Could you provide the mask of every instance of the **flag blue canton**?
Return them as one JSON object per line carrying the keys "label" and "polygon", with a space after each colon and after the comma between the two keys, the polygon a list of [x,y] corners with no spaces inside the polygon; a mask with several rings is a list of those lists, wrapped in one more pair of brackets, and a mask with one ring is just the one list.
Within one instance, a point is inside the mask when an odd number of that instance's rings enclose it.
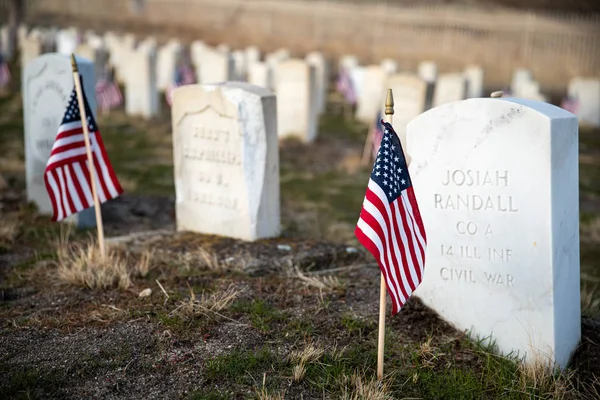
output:
{"label": "flag blue canton", "polygon": [[382,121],[383,129],[383,136],[379,150],[372,171],[371,178],[385,193],[390,204],[399,197],[403,191],[411,186],[411,181],[408,173],[406,160],[398,137],[390,124]]}
{"label": "flag blue canton", "polygon": [[[81,119],[75,86],[71,93],[67,109],[64,115],[61,126],[63,124],[74,122],[82,120]],[[89,132],[96,132],[96,124],[91,111],[88,104],[85,94],[82,93],[84,100],[84,106],[88,124],[88,128]],[[83,83],[81,83],[82,91],[83,92]]]}

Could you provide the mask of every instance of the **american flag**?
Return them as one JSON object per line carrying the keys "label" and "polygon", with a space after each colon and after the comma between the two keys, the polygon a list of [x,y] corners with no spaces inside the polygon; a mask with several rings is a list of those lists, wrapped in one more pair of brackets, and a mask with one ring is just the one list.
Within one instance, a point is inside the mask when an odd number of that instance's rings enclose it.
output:
{"label": "american flag", "polygon": [[175,74],[174,82],[168,87],[165,94],[167,103],[171,106],[172,104],[172,93],[174,89],[180,86],[196,83],[195,75],[193,69],[190,65],[185,65],[176,69]]}
{"label": "american flag", "polygon": [[0,89],[2,89],[7,86],[10,82],[11,78],[10,69],[9,71],[8,63],[3,59],[1,55],[0,56]]}
{"label": "american flag", "polygon": [[561,103],[560,107],[576,115],[579,107],[579,103],[577,99],[571,96],[567,96]]}
{"label": "american flag", "polygon": [[356,94],[354,90],[354,86],[351,78],[349,73],[345,68],[341,68],[338,78],[336,82],[336,87],[337,91],[343,95],[346,102],[350,104],[356,104]]}
{"label": "american flag", "polygon": [[[94,205],[91,186],[91,175],[89,170],[81,118],[75,88],[74,88],[50,154],[44,174],[45,183],[53,208],[53,214],[52,221],[60,221],[75,213],[79,212]],[[86,112],[90,142],[95,171],[95,182],[98,199],[102,203],[119,196],[123,191],[108,158],[97,126],[88,104],[85,93],[82,93]]]}
{"label": "american flag", "polygon": [[102,110],[109,110],[122,104],[123,100],[122,94],[117,84],[112,80],[107,77],[101,77],[97,82],[95,88],[96,98],[98,102],[98,107]]}
{"label": "american flag", "polygon": [[377,260],[385,280],[387,289],[392,301],[392,315],[397,313],[420,283],[424,272],[426,244],[426,234],[414,193],[405,158],[399,139],[390,124],[382,121],[384,132],[382,142],[369,181],[360,216],[354,233],[359,241]]}

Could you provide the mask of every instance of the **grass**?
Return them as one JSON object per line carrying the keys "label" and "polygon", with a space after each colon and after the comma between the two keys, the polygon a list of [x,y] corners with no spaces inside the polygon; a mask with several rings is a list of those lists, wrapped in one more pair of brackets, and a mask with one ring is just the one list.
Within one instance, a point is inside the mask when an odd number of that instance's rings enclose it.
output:
{"label": "grass", "polygon": [[250,301],[239,301],[232,305],[232,311],[244,314],[249,318],[255,328],[265,333],[270,331],[272,324],[281,322],[285,320],[285,314],[281,311],[268,303],[262,299],[254,299]]}
{"label": "grass", "polygon": [[[242,295],[236,287],[218,289],[215,281],[236,279],[243,263],[232,265],[220,260],[216,253],[202,247],[182,253],[178,258],[157,260],[157,252],[147,252],[133,257],[124,249],[113,249],[108,262],[100,262],[93,241],[86,245],[87,232],[69,231],[64,224],[53,224],[37,214],[31,205],[21,205],[0,230],[0,243],[8,252],[29,245],[39,253],[19,261],[7,283],[14,287],[28,279],[26,273],[42,260],[56,261],[61,278],[76,286],[102,290],[130,288],[144,278],[144,288],[157,277],[170,291],[167,303],[158,288],[152,287],[156,295],[141,300],[127,290],[111,297],[131,322],[141,320],[157,323],[160,333],[179,345],[203,348],[202,336],[221,321],[251,323],[259,345],[218,347],[223,336],[213,335],[219,355],[209,354],[193,367],[201,371],[200,388],[194,387],[188,398],[201,399],[224,399],[253,396],[258,399],[297,398],[296,393],[310,393],[314,398],[371,399],[404,398],[448,399],[567,399],[580,394],[572,389],[576,377],[570,372],[555,376],[539,366],[525,367],[514,358],[497,356],[493,348],[458,337],[445,337],[437,333],[424,336],[408,327],[401,335],[389,328],[386,332],[385,382],[375,382],[377,331],[376,316],[354,308],[352,301],[363,306],[362,299],[344,299],[351,278],[312,275],[297,269],[291,279],[281,279],[283,290],[245,276],[243,284],[251,287],[249,295]],[[284,236],[351,242],[370,169],[361,167],[352,151],[361,152],[366,126],[330,115],[321,119],[321,137],[316,145],[309,147],[295,143],[282,143],[280,171]],[[120,111],[98,119],[114,167],[128,190],[140,194],[173,196],[172,155],[169,121],[163,117],[151,122],[127,119]],[[584,315],[600,315],[600,292],[594,280],[599,277],[597,262],[600,257],[599,210],[581,209],[582,308]],[[12,187],[22,190],[23,161],[20,98],[0,99],[1,113],[0,160]],[[0,364],[0,373],[8,382],[0,387],[0,398],[35,398],[59,391],[68,377],[33,367],[17,369],[12,365]],[[587,196],[600,196],[600,164],[597,157],[581,157],[581,192]],[[100,363],[87,358],[79,361],[83,378],[97,375],[99,370],[124,367],[128,356],[126,351]],[[582,152],[589,155],[600,149],[597,132],[581,134]],[[52,314],[66,330],[73,329],[65,317]],[[62,235],[68,246],[56,243],[55,238]],[[586,381],[588,392],[594,394],[594,384]],[[38,319],[35,310],[22,318]],[[2,312],[14,306],[2,301]],[[88,312],[72,305],[75,314]],[[107,311],[97,317],[110,321]],[[322,295],[315,301],[316,290]]]}
{"label": "grass", "polygon": [[232,304],[243,291],[237,289],[231,284],[225,291],[216,291],[209,294],[202,293],[200,297],[197,297],[191,288],[189,288],[190,296],[187,301],[181,301],[177,307],[170,313],[170,316],[177,316],[181,318],[195,318],[204,317],[210,319],[220,315],[220,312],[230,307]]}
{"label": "grass", "polygon": [[275,372],[281,366],[281,362],[277,356],[266,346],[257,351],[235,349],[230,353],[212,358],[206,362],[205,371],[206,378],[210,380],[222,380],[234,383],[252,385],[255,381],[254,377],[261,376],[263,372]]}

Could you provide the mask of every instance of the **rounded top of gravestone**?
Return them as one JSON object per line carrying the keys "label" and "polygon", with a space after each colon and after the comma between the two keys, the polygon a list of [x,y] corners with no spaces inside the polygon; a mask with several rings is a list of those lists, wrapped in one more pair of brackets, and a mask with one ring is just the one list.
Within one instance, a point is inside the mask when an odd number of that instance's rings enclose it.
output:
{"label": "rounded top of gravestone", "polygon": [[[41,73],[43,69],[47,68],[49,66],[58,70],[65,68],[72,70],[71,55],[53,52],[55,53],[45,53],[35,58],[26,65],[24,72],[24,76],[28,77],[33,75],[37,75]],[[87,68],[94,66],[91,60],[75,54],[75,59],[80,70],[83,65]]]}

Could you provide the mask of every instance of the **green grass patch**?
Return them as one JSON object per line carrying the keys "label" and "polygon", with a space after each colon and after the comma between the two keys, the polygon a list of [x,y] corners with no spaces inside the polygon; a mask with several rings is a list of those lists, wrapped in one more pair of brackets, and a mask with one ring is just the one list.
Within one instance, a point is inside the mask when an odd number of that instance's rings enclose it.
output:
{"label": "green grass patch", "polygon": [[263,373],[271,371],[276,372],[280,372],[281,362],[277,356],[266,347],[264,347],[259,350],[255,351],[236,349],[230,353],[213,358],[206,362],[205,373],[206,378],[212,380],[218,380],[228,382],[234,382],[238,384],[253,385],[261,380]]}
{"label": "green grass patch", "polygon": [[239,301],[233,304],[232,311],[242,313],[248,316],[255,328],[263,332],[268,332],[271,328],[271,324],[281,322],[285,320],[285,314],[262,299],[257,300],[247,301]]}
{"label": "green grass patch", "polygon": [[17,367],[5,364],[0,366],[0,376],[2,376],[2,383],[0,386],[0,398],[5,399],[41,399],[48,398],[49,395],[54,394],[62,387],[66,378],[65,373],[58,370],[44,371],[39,371],[34,368],[27,366],[21,366]]}

